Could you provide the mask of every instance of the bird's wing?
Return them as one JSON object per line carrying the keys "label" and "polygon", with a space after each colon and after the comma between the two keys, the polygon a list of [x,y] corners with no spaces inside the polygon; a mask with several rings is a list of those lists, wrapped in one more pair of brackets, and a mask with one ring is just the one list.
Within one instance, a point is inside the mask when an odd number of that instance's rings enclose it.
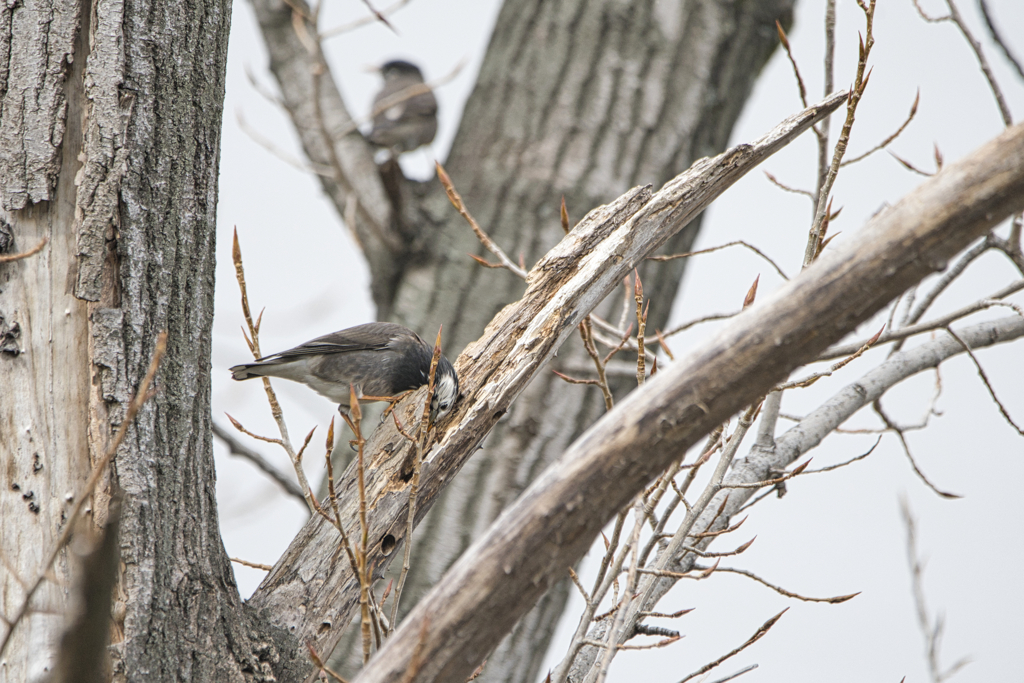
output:
{"label": "bird's wing", "polygon": [[260,358],[257,362],[270,362],[275,363],[286,362],[306,356],[359,351],[370,351],[386,349],[396,336],[409,333],[403,327],[390,323],[370,323],[328,334],[309,341],[291,349]]}
{"label": "bird's wing", "polygon": [[407,111],[406,115],[411,117],[422,116],[431,116],[436,115],[438,108],[436,98],[432,92],[428,91],[416,95],[405,101]]}

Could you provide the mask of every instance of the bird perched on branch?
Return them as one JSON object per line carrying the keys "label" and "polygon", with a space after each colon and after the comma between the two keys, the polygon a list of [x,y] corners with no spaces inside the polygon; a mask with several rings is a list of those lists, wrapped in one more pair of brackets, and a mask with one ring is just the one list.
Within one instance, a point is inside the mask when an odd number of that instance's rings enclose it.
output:
{"label": "bird perched on branch", "polygon": [[434,139],[437,129],[437,102],[431,89],[424,82],[423,75],[417,66],[402,60],[386,62],[379,70],[384,80],[384,86],[374,99],[372,114],[373,126],[368,138],[374,144],[391,150],[395,156],[430,143]]}
{"label": "bird perched on branch", "polygon": [[[234,380],[244,380],[256,377],[280,377],[305,384],[347,411],[350,407],[350,384],[362,400],[385,400],[428,383],[433,348],[411,330],[398,324],[379,322],[360,325],[319,337],[286,351],[269,355],[247,364],[236,365],[230,369]],[[457,374],[449,360],[442,354],[435,372],[435,386],[430,413],[432,421],[448,412],[457,398],[459,387]]]}

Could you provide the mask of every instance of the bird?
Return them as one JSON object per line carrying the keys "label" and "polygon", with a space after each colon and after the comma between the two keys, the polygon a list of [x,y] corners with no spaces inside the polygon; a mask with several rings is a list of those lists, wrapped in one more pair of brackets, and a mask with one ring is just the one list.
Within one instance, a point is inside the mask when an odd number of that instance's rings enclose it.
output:
{"label": "bird", "polygon": [[[361,400],[387,400],[428,383],[433,348],[410,329],[396,323],[376,322],[348,328],[319,337],[291,349],[259,358],[254,362],[237,365],[229,368],[234,380],[242,381],[256,377],[277,377],[303,383],[339,405],[339,410],[350,410],[350,385]],[[430,422],[448,413],[458,396],[459,384],[457,373],[449,360],[442,354],[435,372],[435,387],[430,409]]]}
{"label": "bird", "polygon": [[433,141],[437,130],[437,102],[431,89],[425,85],[422,73],[418,67],[404,60],[392,60],[379,67],[385,84],[374,100],[372,112],[373,127],[368,136],[369,141],[375,145],[391,150],[394,156],[416,149]]}

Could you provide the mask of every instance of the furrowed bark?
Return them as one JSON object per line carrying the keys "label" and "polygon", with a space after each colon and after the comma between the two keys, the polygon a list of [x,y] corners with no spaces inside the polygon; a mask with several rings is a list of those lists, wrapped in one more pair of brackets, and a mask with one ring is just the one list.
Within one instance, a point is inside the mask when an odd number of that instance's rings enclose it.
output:
{"label": "furrowed bark", "polygon": [[[634,188],[612,204],[593,210],[529,272],[527,291],[521,300],[501,311],[488,326],[484,335],[456,360],[462,398],[441,426],[423,465],[415,512],[420,520],[498,420],[581,321],[635,265],[677,233],[737,179],[844,102],[846,93],[836,93],[821,103],[791,117],[755,143],[741,145],[713,158],[703,159],[652,196],[648,188]],[[330,650],[338,641],[341,627],[351,619],[358,596],[358,583],[338,550],[339,534],[329,523],[319,516],[310,520],[248,603],[264,618],[301,643],[312,643],[318,652]],[[366,485],[371,543],[369,563],[376,578],[397,554],[393,549],[405,534],[411,467],[409,459],[414,450],[390,420],[377,429],[365,447],[369,463]],[[358,504],[355,469],[351,465],[339,481],[342,523],[349,532],[357,527]],[[405,427],[414,423],[422,390],[399,405],[398,416]]]}
{"label": "furrowed bark", "polygon": [[[412,612],[356,680],[360,683],[464,680],[545,589],[584,554],[604,524],[685,449],[737,411],[762,396],[793,369],[809,361],[922,277],[943,267],[945,261],[1004,218],[1024,206],[1024,125],[1018,125],[943,171],[871,221],[845,246],[820,258],[765,302],[746,311],[714,338],[651,379],[593,426],[507,510],[483,537],[474,544]],[[413,675],[409,666],[414,650],[421,664]]]}
{"label": "furrowed bark", "polygon": [[[38,566],[66,522],[70,499],[105,449],[149,364],[158,333],[169,332],[167,354],[155,383],[156,395],[143,407],[88,508],[90,523],[103,525],[112,491],[123,496],[118,583],[115,588],[110,650],[114,680],[256,680],[272,678],[273,645],[264,640],[241,603],[219,535],[210,426],[210,333],[213,311],[214,235],[224,78],[231,7],[225,0],[188,0],[179,3],[64,0],[60,2],[7,3],[0,11],[0,136],[4,141],[0,170],[5,222],[23,249],[48,236],[48,246],[36,256],[0,267],[5,340],[0,359],[0,430],[0,469],[6,474],[0,494],[5,549],[18,548],[18,571],[27,581],[47,568]],[[71,577],[67,551],[23,623],[18,624],[0,670],[0,681],[36,680],[51,668]],[[10,615],[22,594],[15,577],[3,569],[2,609]]]}

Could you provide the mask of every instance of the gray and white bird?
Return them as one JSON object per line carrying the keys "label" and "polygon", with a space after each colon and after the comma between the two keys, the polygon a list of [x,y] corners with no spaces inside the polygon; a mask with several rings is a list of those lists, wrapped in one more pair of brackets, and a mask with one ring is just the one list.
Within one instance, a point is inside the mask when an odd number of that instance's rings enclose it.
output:
{"label": "gray and white bird", "polygon": [[[391,397],[427,384],[433,348],[407,327],[392,323],[378,322],[356,326],[319,337],[289,350],[263,357],[254,362],[230,367],[234,380],[244,380],[256,377],[277,377],[305,384],[346,410],[350,408],[350,385],[355,389],[357,396],[376,397],[369,400]],[[430,411],[432,421],[448,412],[458,396],[459,386],[457,374],[449,360],[441,355],[435,374],[435,388]]]}
{"label": "gray and white bird", "polygon": [[373,128],[367,137],[373,144],[391,150],[395,156],[433,142],[437,129],[437,102],[433,93],[424,83],[423,75],[418,67],[406,61],[394,60],[386,63],[379,69],[384,81],[383,89],[376,95],[373,105]]}

